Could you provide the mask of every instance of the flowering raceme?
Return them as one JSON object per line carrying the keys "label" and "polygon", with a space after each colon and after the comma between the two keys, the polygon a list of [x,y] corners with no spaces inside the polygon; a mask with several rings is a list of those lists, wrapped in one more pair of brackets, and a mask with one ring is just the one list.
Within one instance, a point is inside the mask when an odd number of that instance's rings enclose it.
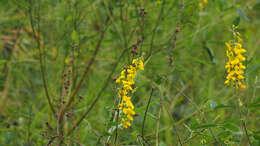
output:
{"label": "flowering raceme", "polygon": [[226,53],[226,54],[228,58],[228,62],[227,62],[225,67],[227,70],[228,76],[227,74],[225,84],[229,85],[231,82],[235,88],[238,88],[243,89],[247,87],[242,83],[244,81],[244,77],[243,75],[246,68],[243,64],[242,62],[246,60],[246,59],[243,55],[246,51],[242,46],[243,39],[240,37],[240,33],[236,31],[236,28],[238,27],[233,26],[233,30],[232,28],[234,40],[231,41],[226,43],[226,48],[227,46]]}
{"label": "flowering raceme", "polygon": [[140,59],[133,59],[132,64],[124,68],[125,69],[121,72],[121,76],[116,80],[116,83],[120,85],[122,87],[118,89],[118,96],[120,100],[119,109],[123,114],[122,118],[121,119],[122,126],[123,128],[127,128],[132,125],[131,124],[130,122],[133,121],[133,116],[136,114],[134,110],[134,106],[131,101],[131,93],[133,93],[135,81],[134,80],[135,77],[138,69],[143,70],[144,70],[143,63],[144,62]]}

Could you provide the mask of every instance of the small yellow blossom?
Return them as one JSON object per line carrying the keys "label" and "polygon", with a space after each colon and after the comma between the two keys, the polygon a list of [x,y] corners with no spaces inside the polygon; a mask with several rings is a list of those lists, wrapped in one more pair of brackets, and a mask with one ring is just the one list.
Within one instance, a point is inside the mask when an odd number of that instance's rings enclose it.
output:
{"label": "small yellow blossom", "polygon": [[122,127],[125,128],[127,128],[132,125],[131,124],[130,122],[134,120],[133,116],[136,114],[134,110],[134,106],[132,102],[131,101],[131,93],[133,92],[135,83],[134,79],[137,73],[137,69],[144,70],[143,61],[140,59],[133,59],[131,64],[124,69],[121,73],[121,75],[120,77],[116,79],[116,83],[122,86],[121,87],[121,88],[117,90],[118,92],[118,97],[120,98],[121,102],[118,107],[118,109],[125,115],[121,115],[123,116],[121,119]]}
{"label": "small yellow blossom", "polygon": [[240,85],[241,90],[242,89],[245,89],[247,87],[244,85]]}
{"label": "small yellow blossom", "polygon": [[131,124],[129,121],[128,121],[124,119],[126,118],[122,118],[121,120],[122,122],[123,128],[127,128],[132,125]]}
{"label": "small yellow blossom", "polygon": [[201,0],[201,2],[199,2],[199,6],[202,10],[208,2],[208,0]]}
{"label": "small yellow blossom", "polygon": [[227,48],[226,50],[226,54],[228,58],[228,62],[226,63],[225,68],[227,69],[227,73],[226,80],[224,83],[228,85],[232,82],[235,88],[245,89],[247,87],[242,83],[244,80],[244,75],[243,77],[244,70],[247,68],[241,63],[247,59],[242,55],[247,52],[246,51],[243,47],[242,49],[242,44],[241,44],[243,40],[242,39],[240,36],[240,33],[236,31],[236,27],[234,25],[232,30],[233,32],[234,40],[231,41],[226,43],[225,44]]}
{"label": "small yellow blossom", "polygon": [[143,62],[144,61],[140,60],[138,66],[138,67],[140,70],[144,70]]}
{"label": "small yellow blossom", "polygon": [[204,8],[204,3],[200,2],[199,5],[200,8]]}

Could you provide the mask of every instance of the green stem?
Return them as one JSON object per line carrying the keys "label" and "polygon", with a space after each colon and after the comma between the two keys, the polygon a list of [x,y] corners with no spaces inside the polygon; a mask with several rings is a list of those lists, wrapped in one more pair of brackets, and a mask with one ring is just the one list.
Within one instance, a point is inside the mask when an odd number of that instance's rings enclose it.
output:
{"label": "green stem", "polygon": [[149,100],[148,101],[146,108],[144,117],[142,127],[142,137],[144,137],[144,130],[145,122],[148,110],[151,100],[154,90],[154,88],[152,88],[152,89]]}

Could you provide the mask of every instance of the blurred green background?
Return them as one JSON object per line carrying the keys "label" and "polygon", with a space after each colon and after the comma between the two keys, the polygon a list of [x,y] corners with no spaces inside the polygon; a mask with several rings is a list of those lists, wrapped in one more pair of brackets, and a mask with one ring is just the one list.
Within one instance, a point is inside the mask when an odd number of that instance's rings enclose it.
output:
{"label": "blurred green background", "polygon": [[[77,94],[71,108],[67,112],[64,121],[64,145],[156,145],[165,146],[188,145],[260,145],[260,78],[260,18],[260,0],[209,0],[202,9],[198,6],[201,0],[58,0],[0,0],[0,130],[0,146],[33,145],[47,145],[56,134],[57,120],[51,111],[46,96],[42,77],[44,73],[48,93],[56,111],[58,111],[63,91],[63,74],[72,68],[70,90],[74,91],[91,59],[97,52],[96,57]],[[130,128],[126,129],[119,128],[117,141],[115,143],[116,132],[112,130],[116,123],[110,120],[114,113],[118,99],[114,79],[119,77],[121,70],[130,63],[132,58],[143,57],[146,70],[138,72],[135,86],[137,87],[132,99],[137,114]],[[236,92],[232,87],[224,85],[225,77],[225,64],[227,60],[225,53],[225,43],[232,39],[231,25],[239,26],[238,30],[244,40],[243,45],[247,50],[245,63],[247,67],[245,73],[247,89]],[[99,98],[93,108],[71,135],[65,135],[71,127],[89,108],[97,96]],[[154,88],[144,127],[142,126],[145,112],[152,88]],[[65,60],[72,60],[72,64],[69,68]],[[138,52],[137,56],[132,54],[133,50]],[[137,43],[137,50],[133,47]],[[137,40],[142,40],[138,45]],[[56,146],[56,141],[51,144]]]}

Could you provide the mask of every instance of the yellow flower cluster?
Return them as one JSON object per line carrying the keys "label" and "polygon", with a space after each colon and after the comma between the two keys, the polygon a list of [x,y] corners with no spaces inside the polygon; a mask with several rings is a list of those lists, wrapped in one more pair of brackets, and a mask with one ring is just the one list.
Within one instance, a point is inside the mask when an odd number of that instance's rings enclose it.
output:
{"label": "yellow flower cluster", "polygon": [[119,95],[118,95],[120,99],[119,110],[123,112],[124,116],[121,119],[122,126],[123,128],[127,128],[132,125],[131,124],[130,121],[133,121],[133,116],[135,115],[134,106],[131,101],[131,93],[133,92],[134,84],[135,84],[134,79],[137,73],[137,69],[144,70],[143,61],[140,59],[133,59],[132,64],[124,68],[125,69],[121,72],[121,76],[116,80],[116,83],[121,85],[121,88],[119,89],[118,90]]}
{"label": "yellow flower cluster", "polygon": [[206,7],[205,6],[208,2],[208,0],[203,0],[203,1],[199,3],[199,7],[202,8]]}
{"label": "yellow flower cluster", "polygon": [[242,44],[241,44],[243,41],[240,36],[240,33],[236,31],[237,26],[236,28],[234,25],[232,30],[233,32],[234,40],[231,41],[226,43],[226,48],[227,46],[226,53],[226,54],[228,58],[228,62],[227,62],[225,67],[227,70],[228,76],[227,74],[225,84],[229,85],[232,82],[235,88],[239,88],[243,89],[247,87],[242,83],[244,80],[244,75],[243,77],[244,70],[247,68],[241,63],[247,59],[242,55],[247,51],[243,48],[242,49]]}

